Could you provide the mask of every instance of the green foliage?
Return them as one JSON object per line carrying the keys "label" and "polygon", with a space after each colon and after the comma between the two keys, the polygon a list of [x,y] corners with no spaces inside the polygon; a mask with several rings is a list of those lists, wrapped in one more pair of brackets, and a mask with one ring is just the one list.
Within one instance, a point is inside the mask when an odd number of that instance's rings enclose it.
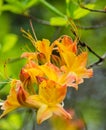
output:
{"label": "green foliage", "polygon": [[20,114],[15,113],[11,113],[6,119],[2,120],[1,119],[0,125],[0,129],[3,130],[16,130],[20,129],[20,127],[22,123],[21,117]]}
{"label": "green foliage", "polygon": [[3,40],[3,44],[2,51],[4,52],[8,51],[13,48],[13,47],[16,43],[18,39],[17,35],[13,34],[9,34],[5,36]]}
{"label": "green foliage", "polygon": [[27,14],[27,9],[28,9],[34,5],[38,3],[38,0],[20,0],[22,1],[18,0],[4,0],[8,3],[4,4],[0,4],[1,5],[0,12],[6,11],[10,11],[17,14],[21,14],[26,12]]}
{"label": "green foliage", "polygon": [[50,24],[54,26],[62,26],[66,25],[68,21],[66,21],[68,20],[62,17],[52,17],[50,20]]}
{"label": "green foliage", "polygon": [[[91,12],[88,10],[86,10],[80,7],[79,7],[74,11],[73,16],[74,19],[79,19],[85,16]],[[85,6],[88,8],[93,9],[95,5],[96,4],[86,4]]]}
{"label": "green foliage", "polygon": [[[86,10],[80,7],[78,3],[79,2],[77,2],[73,0],[66,0],[67,8],[66,7],[67,16],[72,18],[73,19],[79,19],[85,16],[91,12],[88,10]],[[94,8],[95,4],[85,4],[87,5],[83,5],[86,7],[92,9]]]}
{"label": "green foliage", "polygon": [[73,14],[74,16],[74,12],[78,7],[78,3],[72,0],[66,0],[66,12],[68,17],[74,18],[74,17]]}

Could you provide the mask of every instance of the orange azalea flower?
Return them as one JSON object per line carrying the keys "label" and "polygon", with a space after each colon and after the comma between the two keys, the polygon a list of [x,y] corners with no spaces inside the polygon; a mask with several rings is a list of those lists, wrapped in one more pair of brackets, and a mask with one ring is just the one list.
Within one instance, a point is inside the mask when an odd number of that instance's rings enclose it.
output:
{"label": "orange azalea flower", "polygon": [[76,42],[73,43],[70,39],[69,41],[69,37],[67,40],[67,36],[66,38],[65,36],[61,42],[57,41],[55,43],[57,46],[58,51],[62,60],[64,63],[65,64],[61,66],[61,68],[63,71],[63,72],[67,74],[67,78],[70,82],[69,78],[70,78],[74,79],[72,84],[69,84],[69,86],[72,86],[76,88],[77,90],[78,88],[78,84],[82,83],[83,82],[83,78],[88,78],[92,77],[93,73],[92,69],[86,69],[87,57],[88,53],[87,55],[87,52],[82,52],[81,54],[77,55],[77,46]]}
{"label": "orange azalea flower", "polygon": [[80,55],[76,56],[75,54],[70,52],[71,53],[67,52],[62,52],[62,55],[64,58],[66,65],[63,66],[62,69],[64,72],[68,72],[71,76],[72,74],[74,78],[74,82],[72,86],[76,88],[77,90],[78,88],[78,86],[77,85],[83,82],[83,78],[88,78],[92,77],[93,73],[92,69],[86,69],[87,57],[87,52],[82,52]]}
{"label": "orange azalea flower", "polygon": [[[49,62],[50,60],[50,56],[52,52],[53,46],[51,45],[50,47],[50,41],[46,39],[43,39],[42,41],[34,39],[32,35],[31,36],[30,32],[27,32],[23,29],[20,30],[24,33],[24,36],[30,40],[35,48],[35,50],[36,48],[38,52],[44,54],[44,55],[46,58],[46,62]],[[33,52],[32,56],[29,54],[27,53],[22,56],[28,57],[27,56],[32,58],[33,56],[33,58],[37,57],[33,55],[35,55]],[[26,55],[27,54],[29,55]]]}
{"label": "orange azalea flower", "polygon": [[14,80],[16,79],[12,80],[11,85],[10,93],[7,98],[4,102],[1,108],[3,110],[4,110],[1,116],[0,117],[1,118],[7,114],[8,113],[17,108],[24,107],[34,107],[31,103],[31,105],[27,103],[26,102],[27,97],[28,99],[29,93],[28,92],[24,90],[22,83],[20,80]]}
{"label": "orange azalea flower", "polygon": [[62,86],[50,80],[43,80],[40,85],[39,88],[39,94],[37,95],[33,95],[28,97],[27,99],[27,103],[34,104],[38,107],[37,116],[37,121],[39,124],[51,117],[54,114],[59,116],[63,116],[65,118],[71,119],[71,115],[63,109],[63,108],[62,104],[61,104],[64,99],[66,95],[67,86],[66,88],[66,86]]}

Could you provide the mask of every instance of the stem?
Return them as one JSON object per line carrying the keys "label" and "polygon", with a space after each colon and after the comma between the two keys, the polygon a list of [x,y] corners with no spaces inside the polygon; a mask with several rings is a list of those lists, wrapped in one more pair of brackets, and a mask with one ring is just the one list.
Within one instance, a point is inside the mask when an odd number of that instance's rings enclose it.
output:
{"label": "stem", "polygon": [[41,3],[43,4],[49,9],[56,14],[62,17],[66,17],[66,16],[53,6],[51,4],[44,0],[40,0]]}
{"label": "stem", "polygon": [[104,54],[99,60],[89,65],[87,68],[90,68],[95,66],[100,65],[106,60],[106,54]]}
{"label": "stem", "polygon": [[25,16],[27,18],[32,19],[32,20],[44,25],[51,26],[49,21],[43,20],[35,17],[31,15],[22,15]]}
{"label": "stem", "polygon": [[80,7],[84,9],[88,10],[92,12],[97,12],[102,13],[106,13],[106,10],[100,10],[92,9],[85,7],[85,6],[80,4]]}
{"label": "stem", "polygon": [[98,24],[91,26],[80,26],[78,25],[76,26],[80,29],[88,30],[97,29],[101,28],[106,27],[106,23],[100,23],[102,24]]}

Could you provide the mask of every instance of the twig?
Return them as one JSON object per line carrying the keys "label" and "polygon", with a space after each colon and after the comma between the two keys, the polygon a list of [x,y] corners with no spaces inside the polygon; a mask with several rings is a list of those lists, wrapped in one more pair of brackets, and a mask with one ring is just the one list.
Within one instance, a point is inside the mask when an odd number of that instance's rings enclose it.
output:
{"label": "twig", "polygon": [[24,15],[26,18],[31,19],[39,23],[44,25],[51,26],[49,21],[43,20],[35,17],[31,15]]}
{"label": "twig", "polygon": [[83,26],[77,25],[78,28],[81,29],[87,30],[98,29],[106,26],[106,23],[104,23],[100,24],[91,26]]}
{"label": "twig", "polygon": [[106,58],[106,53],[101,57],[102,58],[98,60],[98,61],[91,64],[86,68],[88,68],[95,67],[93,66],[101,65],[104,61]]}
{"label": "twig", "polygon": [[100,10],[92,9],[88,8],[81,4],[79,4],[81,8],[88,10],[92,12],[97,12],[102,13],[106,13],[106,10]]}
{"label": "twig", "polygon": [[79,40],[79,44],[83,46],[83,47],[87,47],[88,50],[94,55],[101,60],[103,59],[94,51],[89,47],[86,43]]}

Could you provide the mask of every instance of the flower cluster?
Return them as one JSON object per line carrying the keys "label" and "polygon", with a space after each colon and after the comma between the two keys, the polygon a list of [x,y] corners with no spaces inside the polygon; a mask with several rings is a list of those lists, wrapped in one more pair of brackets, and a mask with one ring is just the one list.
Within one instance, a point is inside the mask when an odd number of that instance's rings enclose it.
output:
{"label": "flower cluster", "polygon": [[73,87],[78,90],[78,84],[82,83],[84,78],[88,78],[92,77],[93,72],[92,69],[87,69],[86,67],[87,59],[87,55],[88,55],[86,51],[79,53],[77,47],[77,41],[72,41],[71,37],[65,36],[64,36],[56,40],[52,43],[51,44],[49,40],[45,39],[44,38],[41,42],[40,40],[35,41],[33,37],[31,35],[24,31],[24,32],[29,39],[30,39],[34,46],[36,50],[35,52],[24,52],[21,56],[22,58],[26,58],[27,60],[26,65],[21,69],[19,77],[19,80],[15,79],[14,78],[11,82],[11,87],[10,92],[7,98],[4,102],[1,108],[3,110],[4,110],[1,116],[0,117],[2,117],[11,111],[17,108],[24,107],[26,107],[34,109],[37,111],[37,123],[39,124],[46,120],[54,115],[61,116],[65,118],[66,119],[70,119],[72,118],[70,114],[63,108],[63,100],[65,99],[67,92],[67,87]]}

